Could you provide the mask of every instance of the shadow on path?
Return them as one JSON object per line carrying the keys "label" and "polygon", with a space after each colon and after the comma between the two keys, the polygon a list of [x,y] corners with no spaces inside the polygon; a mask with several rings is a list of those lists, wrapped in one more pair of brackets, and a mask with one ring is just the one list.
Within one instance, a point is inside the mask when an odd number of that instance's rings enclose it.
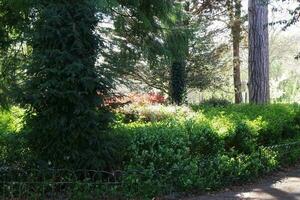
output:
{"label": "shadow on path", "polygon": [[286,172],[281,172],[271,177],[267,178],[263,180],[258,183],[246,186],[241,186],[233,188],[231,191],[221,192],[213,194],[199,196],[195,197],[187,198],[182,198],[182,200],[244,200],[242,199],[249,200],[300,200],[300,165],[298,165],[297,168],[292,169]]}

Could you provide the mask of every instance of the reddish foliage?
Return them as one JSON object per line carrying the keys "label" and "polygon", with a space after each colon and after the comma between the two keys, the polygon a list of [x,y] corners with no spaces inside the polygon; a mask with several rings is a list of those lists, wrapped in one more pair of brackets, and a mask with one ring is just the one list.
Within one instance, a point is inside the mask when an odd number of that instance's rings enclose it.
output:
{"label": "reddish foliage", "polygon": [[135,93],[130,93],[126,95],[122,96],[117,96],[106,98],[105,97],[104,103],[106,106],[115,107],[116,107],[131,103],[142,105],[153,104],[162,104],[166,102],[166,100],[164,96],[158,93],[152,92],[151,92],[147,94]]}
{"label": "reddish foliage", "polygon": [[162,104],[166,102],[166,100],[164,96],[160,94],[152,92],[148,94],[148,99],[151,104]]}

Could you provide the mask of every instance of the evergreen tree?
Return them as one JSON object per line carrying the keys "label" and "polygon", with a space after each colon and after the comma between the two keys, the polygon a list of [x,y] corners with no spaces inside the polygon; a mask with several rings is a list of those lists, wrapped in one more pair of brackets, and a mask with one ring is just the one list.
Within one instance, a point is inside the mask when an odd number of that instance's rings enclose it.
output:
{"label": "evergreen tree", "polygon": [[[133,14],[138,12],[135,6],[128,9],[115,8],[115,29],[113,28],[107,32],[107,36],[111,39],[107,48],[111,50],[105,55],[104,63],[115,73],[115,77],[119,77],[120,82],[125,84],[130,87],[137,84],[132,84],[131,79],[147,85],[149,89],[157,89],[170,96],[170,100],[178,104],[183,102],[187,88],[190,87],[203,89],[209,85],[215,76],[214,71],[219,65],[217,64],[219,60],[216,47],[215,47],[212,39],[216,33],[208,31],[207,28],[210,24],[205,16],[196,12],[194,13],[192,4],[187,1],[180,2],[182,3],[174,2],[170,5],[160,7],[165,9],[165,12],[155,17],[156,20],[141,19],[137,17]],[[135,12],[131,11],[135,7]],[[151,23],[146,23],[150,21],[154,21]],[[173,98],[177,98],[176,102]]]}
{"label": "evergreen tree", "polygon": [[[105,116],[101,107],[103,103],[97,93],[103,93],[107,92],[107,86],[98,76],[95,64],[98,56],[100,46],[100,42],[96,32],[97,25],[99,20],[95,3],[91,0],[69,0],[65,1],[55,0],[39,0],[34,6],[34,12],[31,36],[27,42],[32,48],[31,62],[25,68],[26,77],[21,96],[20,101],[24,106],[28,106],[27,119],[26,123],[27,129],[27,138],[32,151],[43,164],[50,164],[55,167],[94,168],[98,168],[103,166],[103,161],[102,148],[103,142],[100,135],[106,130],[108,124],[105,120]],[[99,111],[96,107],[100,107]]]}
{"label": "evergreen tree", "polygon": [[[162,90],[164,90],[165,86],[161,87],[153,81],[155,78],[150,78],[144,75],[144,73],[139,73],[142,71],[146,73],[153,72],[161,75],[165,71],[160,68],[159,71],[157,66],[161,66],[167,63],[167,62],[164,34],[165,28],[162,26],[170,21],[170,13],[172,13],[173,4],[170,0],[156,1],[139,0],[137,1],[118,1],[117,5],[111,7],[111,13],[109,23],[111,23],[112,27],[103,28],[102,34],[108,39],[105,41],[106,50],[103,54],[103,66],[108,73],[112,74],[115,78],[117,83],[126,85],[130,87],[131,79],[135,79],[142,80],[152,87],[158,87]],[[144,64],[148,65],[145,69]]]}
{"label": "evergreen tree", "polygon": [[186,86],[186,69],[187,61],[189,50],[190,35],[191,33],[189,27],[189,18],[186,13],[189,9],[189,3],[185,1],[185,4],[174,5],[176,10],[174,16],[174,22],[169,26],[170,30],[167,33],[167,37],[166,41],[167,45],[167,50],[169,51],[171,64],[170,69],[170,78],[169,83],[170,81],[169,97],[172,103],[179,105],[182,104],[185,98]]}

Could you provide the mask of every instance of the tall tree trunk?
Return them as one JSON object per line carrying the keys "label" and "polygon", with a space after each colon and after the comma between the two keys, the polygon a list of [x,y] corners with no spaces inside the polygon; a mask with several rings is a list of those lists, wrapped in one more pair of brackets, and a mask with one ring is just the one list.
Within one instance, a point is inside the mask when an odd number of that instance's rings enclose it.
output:
{"label": "tall tree trunk", "polygon": [[240,51],[241,31],[241,6],[242,8],[241,0],[234,0],[234,5],[231,3],[227,4],[229,5],[230,19],[232,40],[233,50],[233,76],[234,82],[235,102],[236,104],[242,103],[242,89],[240,71],[241,60],[240,59]]}
{"label": "tall tree trunk", "polygon": [[270,100],[269,75],[269,58],[268,23],[268,8],[266,0],[249,0],[249,6],[248,10],[249,14],[249,70],[249,81],[248,85],[249,89],[249,99],[250,103],[261,104],[268,103]]}

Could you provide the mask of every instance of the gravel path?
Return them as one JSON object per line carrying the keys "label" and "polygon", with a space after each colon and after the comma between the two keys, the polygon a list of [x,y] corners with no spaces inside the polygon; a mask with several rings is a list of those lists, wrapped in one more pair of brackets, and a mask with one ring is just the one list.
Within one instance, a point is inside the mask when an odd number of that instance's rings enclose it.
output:
{"label": "gravel path", "polygon": [[236,187],[230,190],[218,193],[195,197],[190,198],[186,198],[183,200],[238,200],[242,199],[257,200],[300,200],[300,165],[298,165],[294,168],[284,171],[280,172],[258,182],[252,185],[245,186],[241,187]]}

